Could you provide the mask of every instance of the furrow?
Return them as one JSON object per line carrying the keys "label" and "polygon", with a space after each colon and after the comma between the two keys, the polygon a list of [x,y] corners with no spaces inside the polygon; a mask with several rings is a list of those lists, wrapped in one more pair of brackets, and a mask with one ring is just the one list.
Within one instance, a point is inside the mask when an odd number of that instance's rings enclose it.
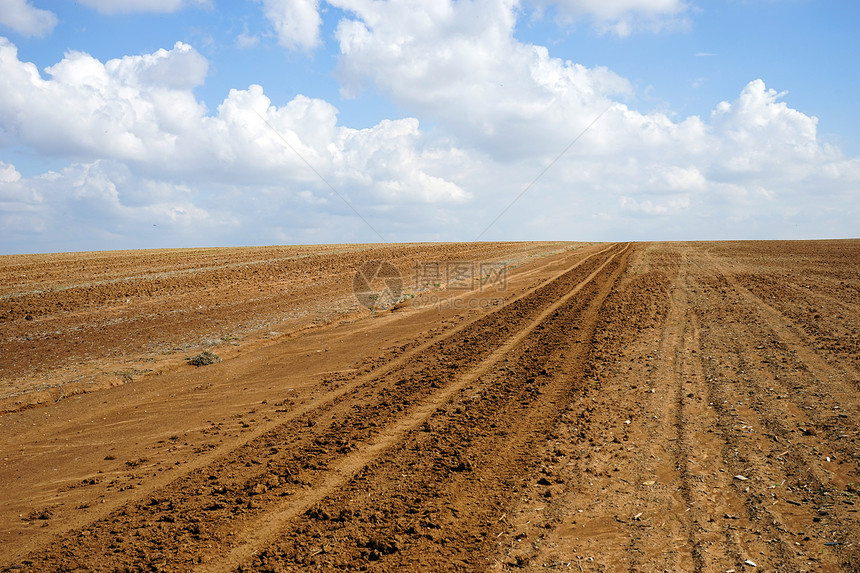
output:
{"label": "furrow", "polygon": [[[510,488],[524,471],[534,466],[534,444],[541,439],[541,428],[551,426],[576,388],[585,353],[580,343],[590,340],[599,307],[626,264],[613,256],[484,360],[417,408],[380,441],[373,444],[348,467],[349,480],[339,480],[319,493],[327,497],[302,504],[303,516],[292,506],[290,516],[296,522],[284,528],[286,517],[266,529],[279,532],[279,538],[265,548],[254,542],[238,547],[231,563],[241,570],[267,569],[274,563],[299,570],[311,567],[340,568],[361,563],[383,569],[411,566],[429,570],[486,565],[491,544],[486,540],[499,529],[498,519],[511,499]],[[392,500],[385,492],[395,483],[397,497]],[[254,548],[259,549],[247,564],[239,564]],[[573,327],[579,331],[565,336]],[[438,512],[440,506],[450,510]]]}
{"label": "furrow", "polygon": [[[404,412],[421,403],[431,409],[435,399],[444,401],[452,390],[434,388],[429,375],[438,370],[455,371],[477,364],[479,370],[502,355],[492,350],[508,338],[505,334],[540,323],[533,318],[547,315],[546,302],[557,301],[560,292],[568,291],[582,273],[591,271],[586,283],[615,256],[606,254],[615,247],[609,247],[574,263],[571,267],[494,312],[441,335],[373,371],[341,384],[336,390],[289,413],[289,421],[278,420],[278,425],[251,437],[240,446],[199,467],[138,504],[127,504],[82,532],[69,534],[45,551],[30,555],[23,561],[33,563],[52,555],[61,559],[94,552],[97,547],[108,554],[117,554],[118,563],[144,561],[159,564],[201,562],[207,542],[226,549],[242,545],[235,533],[252,531],[255,541],[260,530],[254,516],[269,516],[269,510],[280,505],[276,495],[312,500],[321,491],[336,487],[380,451],[404,434],[413,425],[403,423]],[[452,359],[450,349],[471,343],[471,352],[461,359]],[[292,510],[281,508],[275,513],[288,520]],[[176,539],[186,538],[187,542],[171,549]],[[89,551],[77,551],[82,542],[89,545]],[[167,520],[165,512],[178,516]],[[342,431],[350,423],[350,432]]]}

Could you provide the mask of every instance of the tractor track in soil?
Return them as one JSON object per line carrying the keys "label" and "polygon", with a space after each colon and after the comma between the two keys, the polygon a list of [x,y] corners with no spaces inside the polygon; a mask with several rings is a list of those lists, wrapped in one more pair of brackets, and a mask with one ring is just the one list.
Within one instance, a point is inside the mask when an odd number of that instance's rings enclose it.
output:
{"label": "tractor track in soil", "polygon": [[[580,567],[584,570],[629,571],[677,570],[718,571],[756,567],[778,571],[858,571],[858,516],[855,504],[860,464],[856,361],[844,356],[854,341],[847,339],[828,354],[810,333],[851,328],[838,322],[838,311],[812,327],[794,322],[748,287],[773,280],[770,275],[713,252],[722,250],[736,256],[761,247],[756,244],[714,248],[711,244],[655,245],[640,250],[629,274],[604,305],[608,316],[613,308],[622,310],[613,336],[629,350],[613,352],[601,375],[601,383],[583,394],[562,417],[545,449],[557,448],[558,457],[548,459],[547,471],[567,485],[561,495],[545,500],[524,499],[513,511],[515,524],[497,556],[501,563],[524,564],[531,569]],[[642,288],[645,283],[653,309],[644,325],[624,302]],[[566,516],[564,524],[544,532],[525,518],[535,511]],[[799,293],[792,283],[809,280],[809,274],[792,275],[782,266],[778,268],[781,288]],[[795,315],[808,304],[806,299],[781,299],[779,305]],[[804,245],[813,255],[826,256],[825,244]],[[630,335],[630,322],[645,326],[638,337]],[[854,278],[857,274],[845,273],[837,278]],[[852,303],[839,300],[838,308]]]}
{"label": "tractor track in soil", "polygon": [[[240,552],[267,536],[253,516],[275,523],[272,531],[339,486],[381,452],[397,444],[412,429],[487,368],[504,358],[542,323],[614,263],[613,269],[620,268],[618,247],[598,251],[497,310],[420,345],[403,356],[352,380],[332,381],[331,396],[289,414],[290,419],[239,446],[132,505],[126,504],[83,531],[72,531],[40,553],[28,555],[23,562],[28,567],[59,568],[72,563],[85,570],[112,570],[142,562],[182,569],[195,562],[204,562],[215,568],[213,546],[220,548],[223,562],[230,565],[241,563],[231,545],[235,537]],[[299,500],[293,503],[281,501],[291,496]],[[119,561],[105,558],[113,553]],[[412,403],[418,412],[409,414]]]}
{"label": "tractor track in soil", "polygon": [[[598,245],[556,253],[520,269],[502,305],[433,311],[401,308],[366,322],[356,321],[250,349],[248,355],[210,368],[225,379],[199,390],[202,375],[177,373],[170,379],[186,385],[195,401],[203,391],[235,400],[241,393],[228,389],[247,382],[247,400],[238,405],[198,402],[211,410],[203,430],[181,434],[165,428],[157,445],[127,450],[125,466],[109,479],[91,471],[59,497],[33,495],[24,544],[3,550],[4,570],[111,571],[171,571],[442,570],[721,571],[753,567],[777,571],[856,571],[860,560],[857,484],[860,480],[860,412],[856,318],[860,285],[856,241],[780,243],[655,243]],[[326,354],[337,338],[353,337],[338,359]],[[36,420],[33,410],[6,415],[11,420]],[[82,501],[76,518],[64,507]],[[477,300],[482,293],[465,292],[462,301]],[[295,388],[269,384],[289,379]]]}
{"label": "tractor track in soil", "polygon": [[[0,532],[5,558],[23,555],[52,538],[85,526],[176,482],[177,478],[198,471],[268,432],[311,411],[325,411],[333,400],[349,398],[347,393],[408,362],[410,357],[475,321],[475,312],[418,310],[416,314],[428,323],[419,325],[421,336],[413,337],[415,311],[408,309],[374,320],[346,320],[329,328],[301,329],[295,334],[242,338],[242,349],[227,360],[237,368],[209,368],[200,373],[170,366],[156,377],[148,376],[105,391],[70,396],[51,407],[14,411],[0,419],[3,457],[0,468],[6,472],[6,512]],[[509,293],[514,299],[548,283],[569,267],[569,251],[581,248],[575,244],[521,244],[512,250],[498,245],[457,250],[454,260],[462,260],[464,254],[503,256],[513,269],[537,255],[538,260],[518,270],[517,286]],[[413,263],[441,254],[451,258],[452,247],[431,247],[419,249]],[[135,264],[154,265],[148,252],[143,252]],[[333,367],[319,367],[321,347],[334,350],[321,362]],[[126,343],[133,351],[139,341],[129,332]],[[363,250],[357,264],[380,253],[375,249],[369,255]],[[256,249],[238,249],[239,253],[259,256]],[[215,249],[216,254],[234,256],[234,250]],[[396,247],[382,252],[395,254],[410,249]],[[253,305],[251,311],[265,316],[265,310]],[[59,511],[65,506],[72,506],[78,511]],[[604,248],[584,248],[585,254]]]}

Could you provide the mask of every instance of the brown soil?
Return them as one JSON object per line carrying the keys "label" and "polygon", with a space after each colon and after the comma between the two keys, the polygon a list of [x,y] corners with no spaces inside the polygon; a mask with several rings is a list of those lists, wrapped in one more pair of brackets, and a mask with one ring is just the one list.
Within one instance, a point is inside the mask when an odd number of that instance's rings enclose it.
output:
{"label": "brown soil", "polygon": [[[304,571],[309,570],[860,571],[860,324],[860,241],[661,243],[624,244],[502,243],[217,249],[0,257],[0,571]],[[461,289],[444,281],[412,286],[412,265],[424,261],[507,262],[507,288]],[[393,309],[370,313],[351,294],[352,275],[362,262],[391,260],[404,274],[407,297]],[[223,361],[197,368],[186,360],[206,349]]]}

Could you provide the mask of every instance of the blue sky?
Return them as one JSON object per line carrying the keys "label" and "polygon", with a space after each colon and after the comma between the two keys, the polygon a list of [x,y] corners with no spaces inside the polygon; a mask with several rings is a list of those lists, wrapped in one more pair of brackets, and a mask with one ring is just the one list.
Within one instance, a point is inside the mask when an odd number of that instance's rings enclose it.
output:
{"label": "blue sky", "polygon": [[860,212],[860,75],[856,61],[860,3],[793,0],[731,0],[723,2],[676,0],[476,0],[471,2],[442,0],[268,0],[237,2],[158,0],[58,2],[0,0],[0,253],[163,247],[390,241],[567,239],[608,240],[856,237]]}

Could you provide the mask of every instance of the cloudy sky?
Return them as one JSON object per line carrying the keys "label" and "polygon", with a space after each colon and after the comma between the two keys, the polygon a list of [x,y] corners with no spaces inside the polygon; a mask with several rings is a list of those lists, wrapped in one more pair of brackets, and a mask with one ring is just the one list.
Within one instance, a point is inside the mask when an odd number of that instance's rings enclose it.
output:
{"label": "cloudy sky", "polygon": [[0,254],[129,248],[443,240],[608,240],[860,237],[860,40],[860,3],[853,0],[353,0],[84,0],[78,1],[0,0]]}

